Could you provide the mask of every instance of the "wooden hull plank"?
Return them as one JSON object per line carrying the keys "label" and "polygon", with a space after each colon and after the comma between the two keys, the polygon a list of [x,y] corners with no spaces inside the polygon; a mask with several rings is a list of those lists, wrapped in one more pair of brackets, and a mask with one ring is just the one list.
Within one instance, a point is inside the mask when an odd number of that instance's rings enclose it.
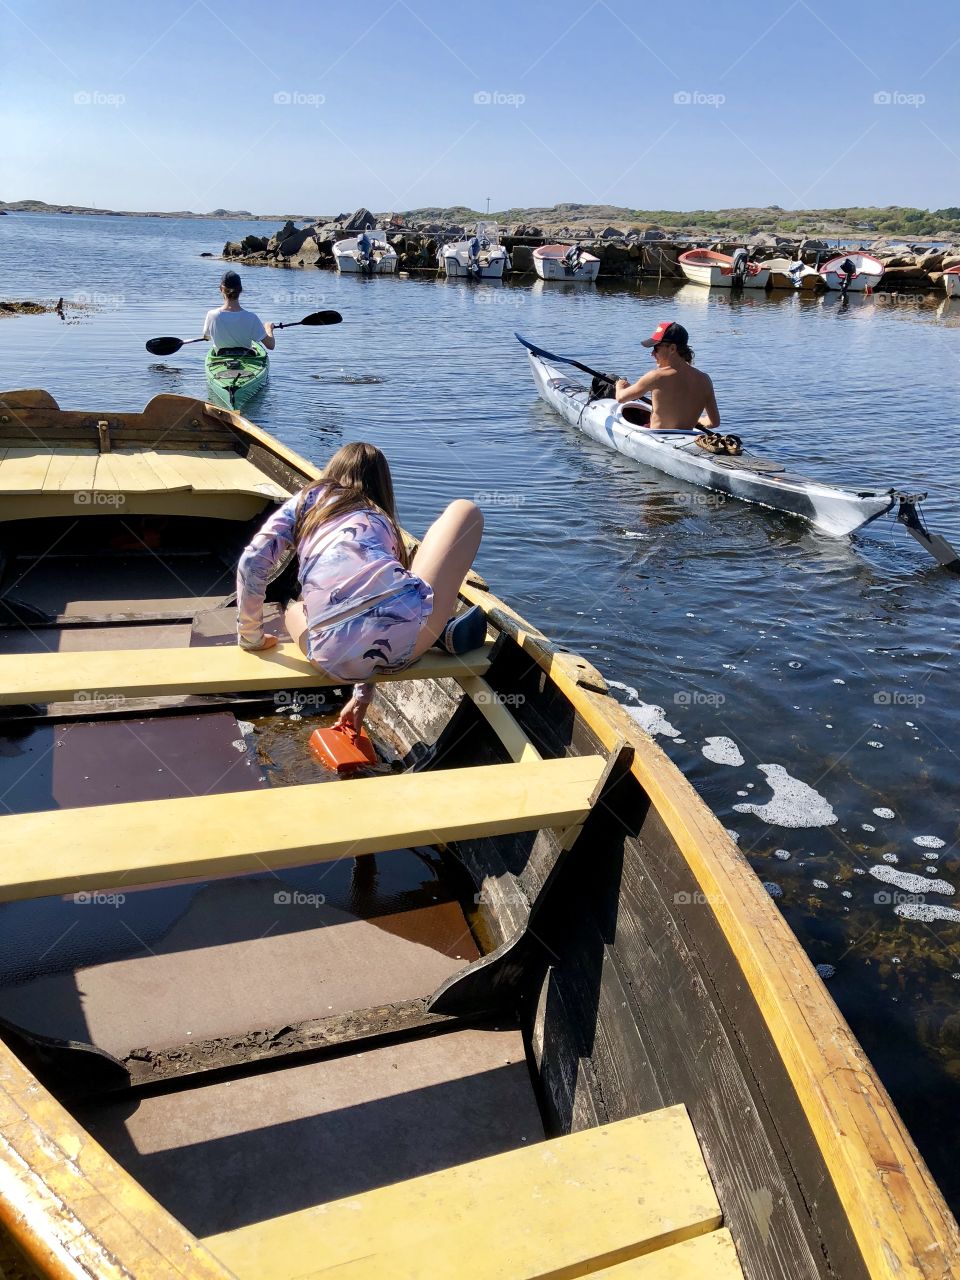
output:
{"label": "wooden hull plank", "polygon": [[53,1280],[73,1280],[86,1275],[104,1280],[231,1280],[231,1273],[117,1164],[37,1081],[4,1043],[0,1047],[0,1232],[12,1240],[38,1273]]}

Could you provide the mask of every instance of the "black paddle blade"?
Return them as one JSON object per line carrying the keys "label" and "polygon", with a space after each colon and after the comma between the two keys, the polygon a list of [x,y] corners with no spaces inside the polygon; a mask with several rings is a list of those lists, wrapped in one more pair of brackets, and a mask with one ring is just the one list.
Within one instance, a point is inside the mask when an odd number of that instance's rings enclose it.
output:
{"label": "black paddle blade", "polygon": [[305,326],[314,326],[331,325],[341,323],[343,318],[341,314],[334,310],[328,310],[310,314],[301,321],[299,323]]}
{"label": "black paddle blade", "polygon": [[161,356],[170,355],[178,351],[183,346],[183,340],[175,337],[159,337],[147,341],[145,345],[148,352],[152,354]]}

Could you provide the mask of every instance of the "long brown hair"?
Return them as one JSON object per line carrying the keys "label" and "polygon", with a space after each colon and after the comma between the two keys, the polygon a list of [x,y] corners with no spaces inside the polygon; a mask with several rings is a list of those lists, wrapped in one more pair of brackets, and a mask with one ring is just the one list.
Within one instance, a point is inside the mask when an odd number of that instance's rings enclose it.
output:
{"label": "long brown hair", "polygon": [[[392,479],[386,456],[377,448],[366,442],[353,442],[343,446],[330,458],[318,482],[302,490],[298,502],[294,533],[298,546],[329,520],[357,510],[373,510],[384,516],[393,528],[400,562],[409,568],[409,557],[398,522]],[[310,495],[314,495],[313,505],[306,509]]]}

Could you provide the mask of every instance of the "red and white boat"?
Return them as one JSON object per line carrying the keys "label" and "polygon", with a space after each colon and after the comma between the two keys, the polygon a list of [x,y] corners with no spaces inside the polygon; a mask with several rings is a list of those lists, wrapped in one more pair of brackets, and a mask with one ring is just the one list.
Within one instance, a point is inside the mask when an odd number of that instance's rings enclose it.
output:
{"label": "red and white boat", "polygon": [[599,258],[583,249],[580,245],[551,244],[538,247],[532,253],[537,276],[544,280],[560,280],[570,282],[591,282],[596,280],[600,264]]}
{"label": "red and white boat", "polygon": [[678,260],[686,278],[694,283],[710,287],[739,287],[765,289],[770,281],[770,269],[749,261],[746,250],[741,250],[733,257],[713,250],[695,249],[681,254]]}
{"label": "red and white boat", "polygon": [[960,264],[945,269],[943,276],[943,286],[948,297],[960,296]]}
{"label": "red and white boat", "polygon": [[883,264],[874,256],[861,252],[840,253],[821,264],[819,270],[829,289],[844,292],[868,292],[877,287],[884,272]]}

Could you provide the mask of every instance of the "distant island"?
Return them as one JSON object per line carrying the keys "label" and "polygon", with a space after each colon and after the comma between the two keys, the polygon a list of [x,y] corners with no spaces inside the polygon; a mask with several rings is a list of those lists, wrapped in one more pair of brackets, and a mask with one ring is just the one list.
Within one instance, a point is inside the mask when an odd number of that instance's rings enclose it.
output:
{"label": "distant island", "polygon": [[[385,222],[398,217],[407,225],[419,222],[470,223],[484,218],[505,224],[534,224],[540,227],[615,226],[624,230],[656,228],[669,233],[694,236],[731,234],[742,237],[761,234],[839,238],[891,237],[960,240],[960,207],[928,210],[900,206],[789,210],[776,206],[693,211],[643,210],[608,205],[563,203],[548,207],[513,208],[483,212],[464,206],[430,207],[377,214]],[[245,210],[216,209],[211,212],[110,210],[84,206],[51,204],[37,199],[0,202],[0,213],[25,213],[253,221],[331,223],[346,218],[348,214],[321,215],[300,213],[260,214]]]}

